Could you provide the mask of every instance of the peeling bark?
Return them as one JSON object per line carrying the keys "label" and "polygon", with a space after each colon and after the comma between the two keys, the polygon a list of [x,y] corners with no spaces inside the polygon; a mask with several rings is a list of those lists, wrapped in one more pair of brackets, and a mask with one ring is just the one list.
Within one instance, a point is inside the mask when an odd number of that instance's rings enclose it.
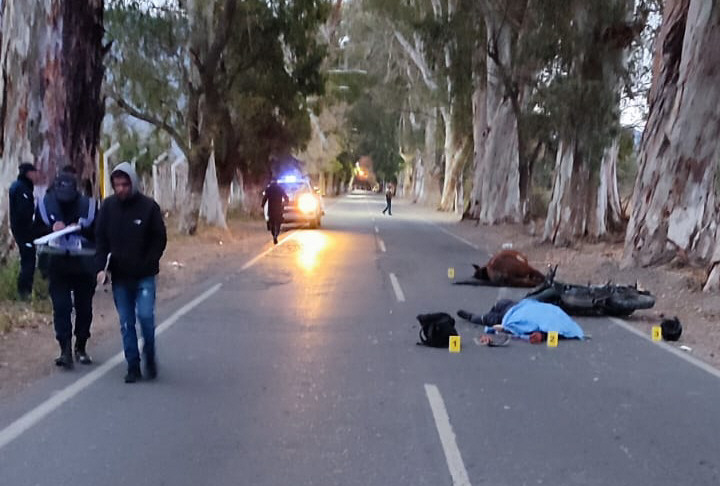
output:
{"label": "peeling bark", "polygon": [[599,187],[597,193],[597,200],[595,206],[595,211],[591,221],[589,232],[590,236],[596,239],[600,239],[610,233],[620,232],[624,225],[617,182],[617,164],[619,153],[619,140],[615,139],[610,147],[606,148],[601,165],[599,177]]}
{"label": "peeling bark", "polygon": [[7,234],[7,181],[13,179],[19,163],[28,161],[36,164],[50,181],[58,168],[71,163],[79,172],[86,192],[96,192],[96,153],[104,107],[100,91],[104,71],[102,42],[103,30],[103,0],[48,0],[40,3],[23,0],[5,0],[3,4],[2,29],[0,92],[2,97],[0,119],[2,162],[0,192],[0,233]]}
{"label": "peeling bark", "polygon": [[[701,0],[673,0],[665,3],[663,24],[656,45],[653,82],[650,97],[650,113],[642,141],[632,207],[632,213],[626,236],[624,265],[652,265],[667,262],[679,254],[693,262],[709,262],[718,252],[718,202],[715,191],[715,182],[720,151],[720,111],[720,70],[720,3]],[[711,267],[709,285],[716,279],[717,265]]]}

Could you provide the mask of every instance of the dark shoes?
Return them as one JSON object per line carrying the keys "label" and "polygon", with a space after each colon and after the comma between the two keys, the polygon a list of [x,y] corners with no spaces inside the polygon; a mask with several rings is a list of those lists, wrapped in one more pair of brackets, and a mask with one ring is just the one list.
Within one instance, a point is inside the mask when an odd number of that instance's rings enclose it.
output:
{"label": "dark shoes", "polygon": [[273,237],[273,242],[276,246],[278,243],[278,239],[277,237]]}
{"label": "dark shoes", "polygon": [[469,321],[472,319],[473,315],[473,314],[467,311],[461,309],[457,311],[457,315],[461,318]]}
{"label": "dark shoes", "polygon": [[142,379],[142,376],[139,363],[136,364],[128,365],[128,370],[126,375],[124,379],[125,383],[134,383]]}
{"label": "dark shoes", "polygon": [[93,362],[91,357],[87,354],[86,349],[86,340],[77,340],[75,346],[75,360],[84,365],[89,365]]}
{"label": "dark shoes", "polygon": [[65,341],[60,343],[61,351],[59,357],[55,359],[56,366],[65,368],[66,369],[73,369],[74,365],[71,346],[71,341]]}

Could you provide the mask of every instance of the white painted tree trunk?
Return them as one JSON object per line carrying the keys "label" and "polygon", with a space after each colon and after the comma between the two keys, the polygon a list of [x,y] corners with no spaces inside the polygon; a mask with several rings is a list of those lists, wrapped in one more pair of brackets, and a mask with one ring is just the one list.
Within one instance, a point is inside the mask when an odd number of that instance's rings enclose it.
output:
{"label": "white painted tree trunk", "polygon": [[[625,241],[625,264],[651,265],[666,262],[678,255],[691,261],[706,262],[720,258],[718,248],[718,214],[715,181],[720,153],[720,69],[720,2],[705,0],[670,0],[665,3],[663,24],[656,45],[653,82],[650,95],[650,113],[643,137],[639,160],[639,169],[634,192],[631,217]],[[718,269],[716,263],[710,274],[709,288],[714,286]]]}
{"label": "white painted tree trunk", "polygon": [[619,139],[616,138],[610,146],[605,151],[601,165],[595,213],[589,232],[592,237],[596,239],[602,238],[610,232],[621,230],[623,225],[621,207],[619,193],[617,185],[617,164],[619,153]]}
{"label": "white painted tree trunk", "polygon": [[[24,0],[3,0],[2,5],[2,43],[0,49],[0,93],[3,110],[0,120],[0,151],[3,159],[0,165],[0,234],[7,235],[8,188],[20,162],[34,162],[49,179],[53,177],[57,167],[72,163],[78,171],[83,181],[83,187],[93,191],[95,186],[96,154],[103,109],[100,91],[103,74],[101,43],[103,0],[46,0],[41,2]],[[39,192],[45,191],[41,184]]]}
{"label": "white painted tree trunk", "polygon": [[207,168],[200,206],[200,215],[208,224],[223,228],[227,228],[224,204],[223,204],[218,183],[215,162],[215,157],[213,152],[208,163]]}

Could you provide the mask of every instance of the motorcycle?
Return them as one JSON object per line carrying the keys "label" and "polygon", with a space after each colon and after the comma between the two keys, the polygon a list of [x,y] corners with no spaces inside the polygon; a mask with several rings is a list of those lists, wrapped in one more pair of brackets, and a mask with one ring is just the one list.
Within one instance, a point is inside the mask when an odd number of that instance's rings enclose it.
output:
{"label": "motorcycle", "polygon": [[555,280],[557,265],[549,271],[544,282],[528,293],[525,297],[559,306],[566,312],[572,315],[625,317],[631,315],[635,310],[652,308],[655,303],[655,297],[648,291],[639,289],[637,284],[631,286],[627,285],[616,285],[609,282],[603,285],[585,285],[569,284]]}

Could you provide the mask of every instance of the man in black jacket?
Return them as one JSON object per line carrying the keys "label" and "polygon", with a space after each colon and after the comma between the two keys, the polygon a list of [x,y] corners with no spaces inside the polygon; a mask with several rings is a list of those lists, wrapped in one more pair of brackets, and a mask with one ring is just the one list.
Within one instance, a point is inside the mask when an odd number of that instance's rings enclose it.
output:
{"label": "man in black jacket", "polygon": [[53,306],[53,320],[56,337],[61,349],[60,355],[55,361],[56,365],[69,369],[73,368],[73,358],[71,342],[73,333],[72,314],[75,310],[75,357],[81,364],[91,364],[92,360],[86,351],[86,344],[90,336],[90,329],[92,321],[92,301],[95,290],[94,256],[95,252],[95,218],[97,207],[96,201],[78,193],[75,168],[67,166],[56,176],[52,186],[38,205],[35,221],[38,234],[47,234],[76,224],[79,228],[76,232],[55,238],[48,246],[42,248],[40,263],[41,271],[46,272],[49,283],[49,291]]}
{"label": "man in black jacket", "polygon": [[20,254],[20,270],[17,282],[18,297],[22,300],[28,300],[32,292],[34,274],[36,263],[36,253],[32,242],[34,238],[33,217],[35,211],[34,186],[38,181],[39,173],[33,163],[22,163],[19,167],[19,173],[17,179],[11,186],[9,190],[9,206],[11,230]]}
{"label": "man in black jacket", "polygon": [[282,187],[278,184],[277,179],[273,177],[264,191],[261,205],[264,207],[267,203],[268,228],[272,235],[274,244],[278,244],[278,238],[283,220],[284,205],[288,203],[289,199]]}
{"label": "man in black jacket", "polygon": [[144,342],[143,352],[147,378],[154,379],[157,374],[155,346],[155,310],[156,276],[159,272],[159,261],[166,247],[166,231],[160,207],[154,200],[140,193],[135,172],[130,163],[123,162],[112,171],[110,180],[115,194],[104,200],[97,222],[96,233],[97,249],[96,258],[97,282],[102,285],[106,282],[108,271],[111,275],[113,296],[120,321],[124,352],[128,367],[125,383],[133,383],[142,377],[140,369],[140,355],[135,324],[139,320]]}

